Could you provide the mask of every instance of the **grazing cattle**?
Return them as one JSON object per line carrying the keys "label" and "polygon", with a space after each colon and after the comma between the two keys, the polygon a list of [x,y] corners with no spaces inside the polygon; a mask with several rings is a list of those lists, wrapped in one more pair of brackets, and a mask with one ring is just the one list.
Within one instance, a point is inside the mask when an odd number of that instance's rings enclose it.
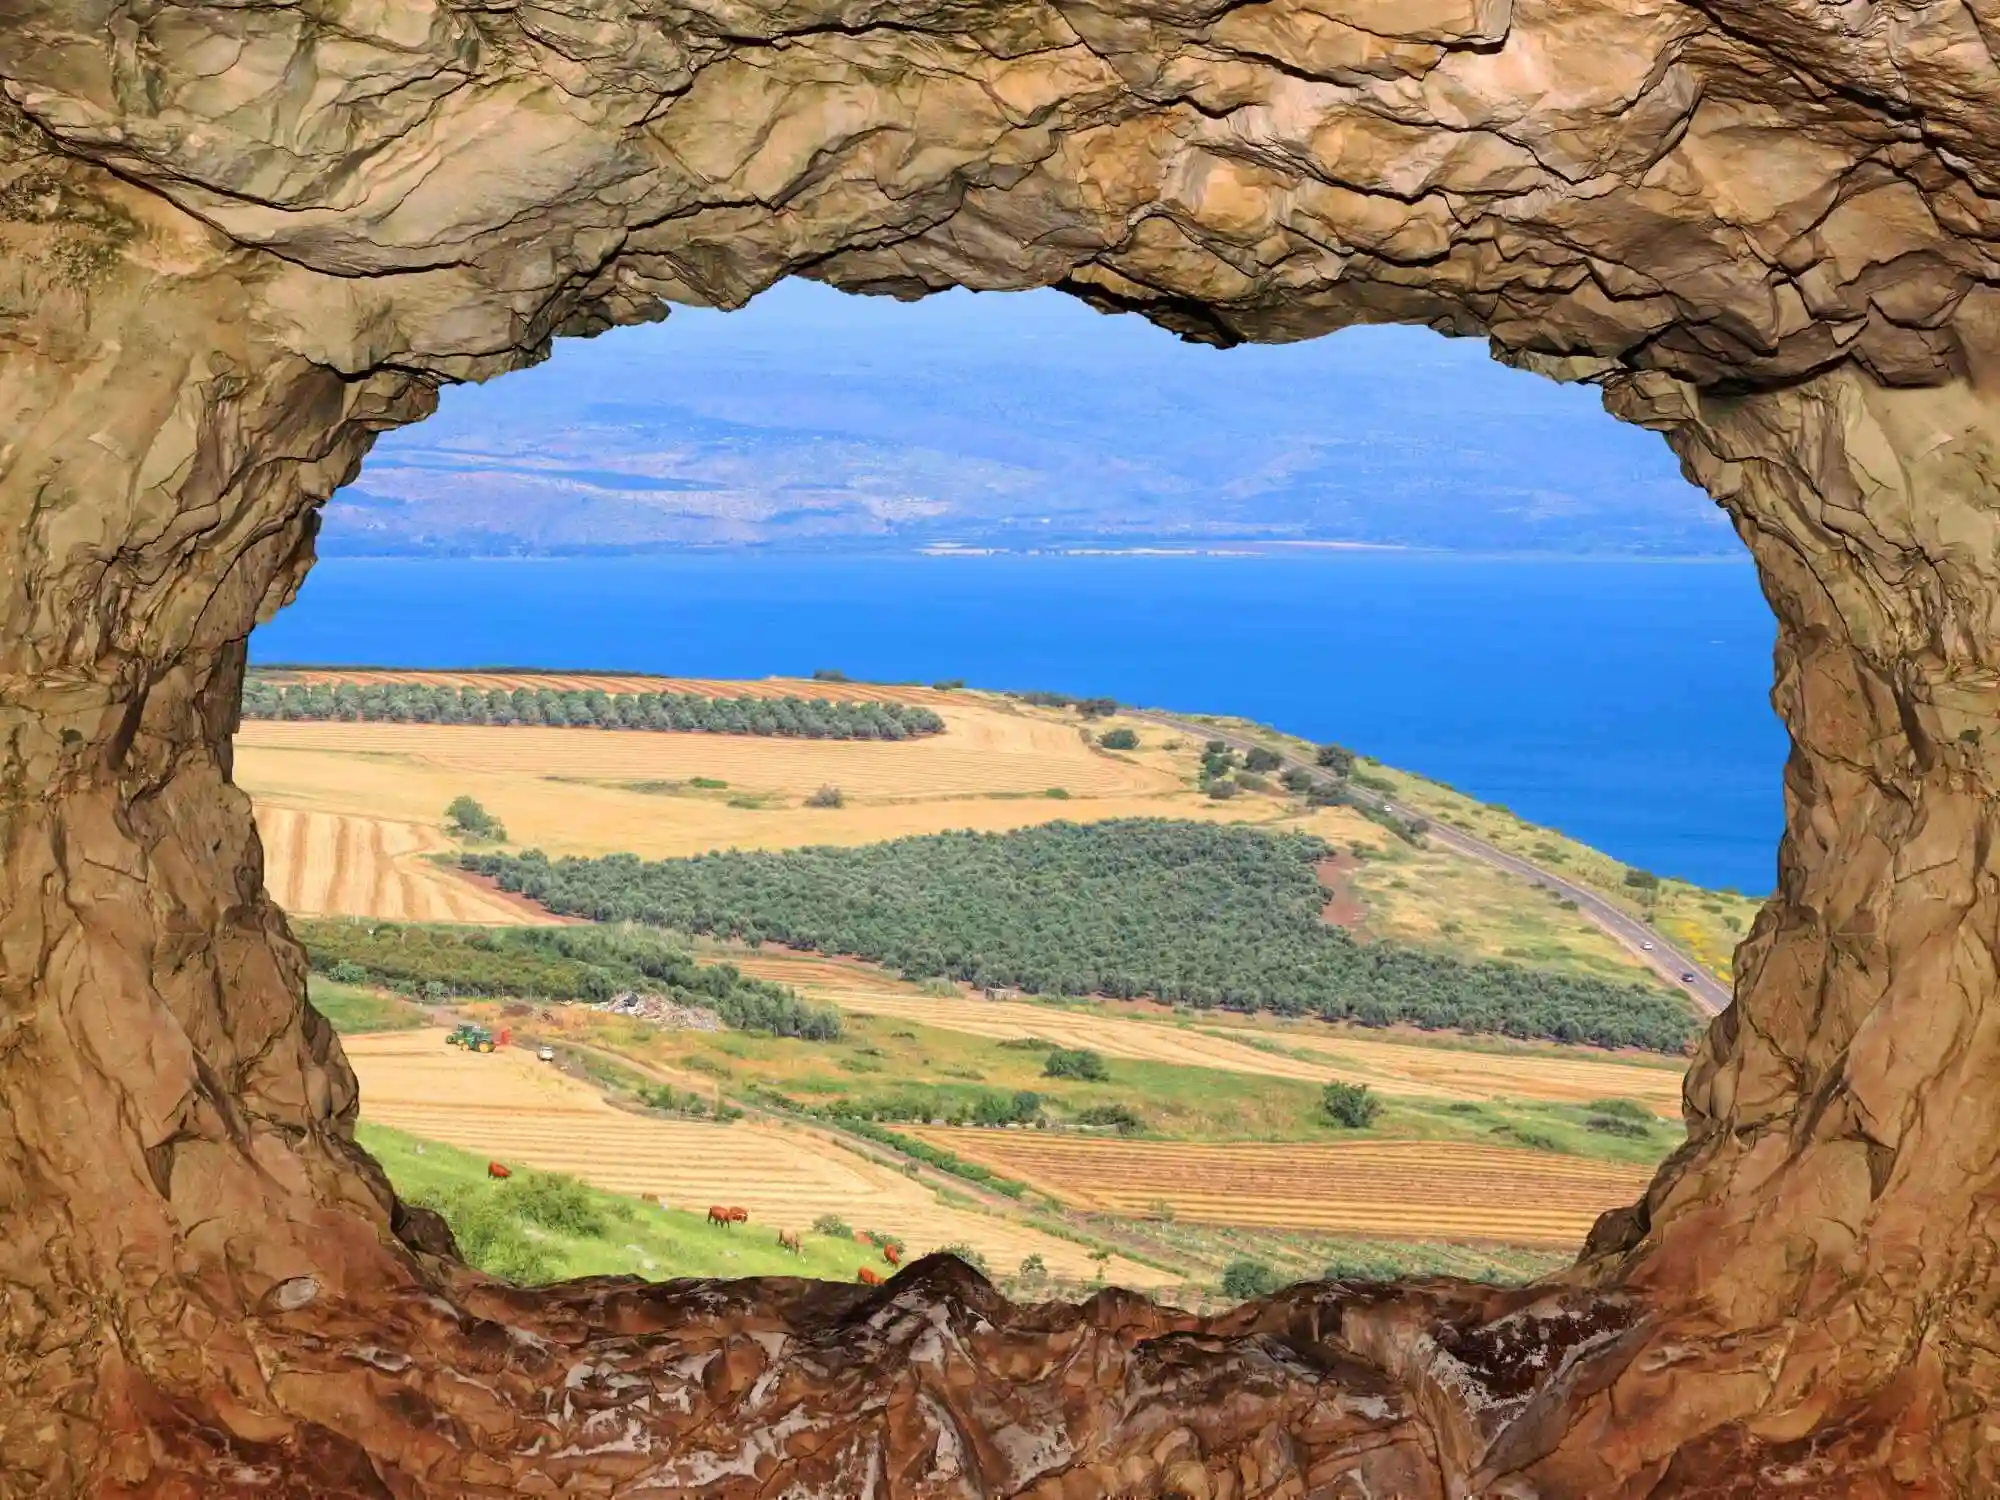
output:
{"label": "grazing cattle", "polygon": [[707,1222],[712,1225],[719,1225],[726,1228],[731,1224],[730,1210],[722,1206],[710,1206],[707,1212]]}
{"label": "grazing cattle", "polygon": [[660,1194],[650,1192],[642,1192],[640,1196],[642,1201],[657,1207],[664,1207]]}
{"label": "grazing cattle", "polygon": [[746,1223],[749,1221],[749,1214],[746,1208],[738,1206],[731,1206],[725,1210],[730,1224]]}
{"label": "grazing cattle", "polygon": [[777,1242],[781,1249],[788,1251],[796,1256],[803,1255],[802,1241],[799,1234],[793,1230],[779,1229],[777,1237]]}
{"label": "grazing cattle", "polygon": [[886,1262],[893,1267],[899,1266],[901,1259],[901,1251],[899,1247],[893,1244],[888,1244],[883,1247],[883,1257]]}
{"label": "grazing cattle", "polygon": [[883,1278],[871,1268],[865,1266],[858,1269],[857,1276],[862,1285],[879,1286],[883,1284]]}
{"label": "grazing cattle", "polygon": [[489,1161],[487,1168],[489,1178],[495,1180],[503,1180],[511,1177],[511,1170],[503,1164],[493,1161]]}
{"label": "grazing cattle", "polygon": [[869,1231],[863,1230],[856,1230],[854,1236],[857,1242],[864,1244],[874,1244],[875,1242],[873,1235]]}

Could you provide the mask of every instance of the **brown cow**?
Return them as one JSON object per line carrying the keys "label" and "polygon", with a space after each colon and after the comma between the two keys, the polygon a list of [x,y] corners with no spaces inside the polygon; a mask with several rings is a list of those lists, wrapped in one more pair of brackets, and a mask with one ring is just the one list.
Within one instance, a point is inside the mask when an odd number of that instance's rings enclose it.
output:
{"label": "brown cow", "polygon": [[719,1225],[726,1228],[732,1223],[731,1212],[727,1207],[711,1205],[707,1212],[707,1222],[712,1225]]}
{"label": "brown cow", "polygon": [[801,1256],[803,1252],[801,1236],[795,1231],[780,1228],[777,1235],[777,1242],[781,1249],[788,1251],[796,1256]]}
{"label": "brown cow", "polygon": [[490,1179],[497,1180],[503,1180],[511,1177],[511,1170],[503,1164],[493,1161],[489,1161],[487,1171]]}
{"label": "brown cow", "polygon": [[893,1267],[899,1266],[901,1259],[901,1249],[896,1245],[892,1243],[883,1246],[883,1259]]}
{"label": "brown cow", "polygon": [[858,1269],[857,1276],[862,1285],[879,1286],[883,1284],[883,1278],[871,1268],[865,1266]]}
{"label": "brown cow", "polygon": [[730,1224],[747,1223],[750,1217],[747,1209],[739,1206],[731,1206],[725,1210]]}
{"label": "brown cow", "polygon": [[871,1232],[864,1230],[856,1230],[854,1236],[857,1241],[864,1244],[875,1244],[874,1237]]}

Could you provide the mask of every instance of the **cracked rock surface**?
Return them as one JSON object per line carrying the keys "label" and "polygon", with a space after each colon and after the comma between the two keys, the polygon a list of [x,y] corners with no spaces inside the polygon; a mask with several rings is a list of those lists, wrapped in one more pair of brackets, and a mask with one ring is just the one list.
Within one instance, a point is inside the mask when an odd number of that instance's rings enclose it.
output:
{"label": "cracked rock surface", "polygon": [[[1983,1496],[2000,1493],[2000,829],[2000,3],[1989,0],[520,0],[16,0],[0,14],[0,1231],[0,1495],[617,1495],[1306,1497]],[[1436,1284],[1299,1290],[1206,1324],[1113,1295],[1079,1309],[1014,1309],[948,1262],[912,1267],[883,1292],[782,1282],[508,1290],[458,1267],[439,1223],[400,1204],[352,1136],[357,1090],[335,1036],[304,1004],[302,957],[265,893],[249,804],[230,782],[230,740],[248,630],[291,597],[310,563],[316,506],[352,476],[375,433],[427,415],[439,385],[530,364],[558,337],[659,317],[668,303],[734,306],[786,274],[893,295],[1051,285],[1208,342],[1305,338],[1363,319],[1425,322],[1547,376],[1598,383],[1613,414],[1660,431],[1743,534],[1779,622],[1775,703],[1793,734],[1777,891],[1739,955],[1737,1003],[1710,1030],[1687,1086],[1688,1140],[1636,1206],[1606,1216],[1574,1271],[1523,1293]]]}

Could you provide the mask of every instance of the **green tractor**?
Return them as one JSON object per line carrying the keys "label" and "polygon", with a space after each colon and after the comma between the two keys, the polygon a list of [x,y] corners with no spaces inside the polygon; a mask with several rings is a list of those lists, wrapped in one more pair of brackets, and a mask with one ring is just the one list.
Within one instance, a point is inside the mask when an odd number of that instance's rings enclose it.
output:
{"label": "green tractor", "polygon": [[446,1039],[446,1045],[481,1053],[491,1053],[496,1049],[493,1033],[485,1027],[469,1023],[460,1025],[449,1033]]}

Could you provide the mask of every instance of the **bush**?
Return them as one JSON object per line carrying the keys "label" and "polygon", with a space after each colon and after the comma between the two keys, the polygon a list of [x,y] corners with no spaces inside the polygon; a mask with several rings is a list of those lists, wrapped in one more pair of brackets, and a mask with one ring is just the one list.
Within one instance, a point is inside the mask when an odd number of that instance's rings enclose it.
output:
{"label": "bush", "polygon": [[1240,789],[1234,781],[1222,779],[1214,779],[1206,783],[1204,789],[1208,797],[1214,800],[1227,800],[1236,796]]}
{"label": "bush", "polygon": [[1337,776],[1347,776],[1352,773],[1356,759],[1352,751],[1340,745],[1330,743],[1318,746],[1315,752],[1315,763],[1319,766],[1330,770]]}
{"label": "bush", "polygon": [[1264,792],[1270,790],[1270,783],[1263,776],[1247,771],[1238,771],[1232,779],[1243,790],[1255,792]]}
{"label": "bush", "polygon": [[1322,1096],[1322,1111],[1331,1122],[1343,1128],[1362,1129],[1373,1123],[1381,1112],[1381,1101],[1373,1095],[1369,1085],[1334,1081],[1325,1085]]}
{"label": "bush", "polygon": [[933,688],[940,691],[953,691],[965,688],[965,679],[959,678],[938,680],[932,684]]}
{"label": "bush", "polygon": [[939,1247],[936,1253],[952,1255],[983,1275],[990,1275],[989,1267],[984,1257],[975,1249],[964,1241],[956,1241]]}
{"label": "bush", "polygon": [[599,1200],[583,1182],[566,1174],[531,1171],[506,1183],[499,1191],[510,1198],[520,1218],[546,1229],[574,1237],[601,1238],[611,1226]]}
{"label": "bush", "polygon": [[1074,1049],[1058,1048],[1050,1052],[1044,1063],[1044,1074],[1052,1078],[1100,1082],[1109,1080],[1110,1073],[1101,1055],[1092,1049]]}
{"label": "bush", "polygon": [[854,1239],[854,1232],[851,1225],[837,1215],[829,1213],[820,1215],[813,1221],[812,1228],[814,1232],[826,1236],[848,1240]]}
{"label": "bush", "polygon": [[1222,1294],[1242,1302],[1270,1295],[1283,1284],[1278,1272],[1265,1263],[1252,1259],[1240,1258],[1230,1262],[1225,1268],[1221,1281]]}
{"label": "bush", "polygon": [[362,985],[368,983],[369,975],[366,969],[354,962],[344,960],[331,965],[327,972],[327,977],[336,982],[351,985]]}
{"label": "bush", "polygon": [[1282,757],[1266,748],[1254,747],[1246,753],[1244,763],[1247,770],[1254,773],[1264,773],[1277,770],[1283,763]]}
{"label": "bush", "polygon": [[812,676],[813,680],[837,683],[848,683],[851,679],[844,671],[832,668],[818,668],[813,671]]}
{"label": "bush", "polygon": [[1652,891],[1657,889],[1661,883],[1660,878],[1654,873],[1636,868],[1629,868],[1624,872],[1623,881],[1625,886],[1644,891]]}
{"label": "bush", "polygon": [[1649,1108],[1633,1100],[1622,1098],[1601,1098],[1590,1102],[1586,1107],[1591,1112],[1625,1118],[1647,1124],[1653,1123],[1657,1117]]}
{"label": "bush", "polygon": [[1629,1139],[1648,1139],[1652,1133],[1647,1123],[1617,1115],[1591,1114],[1585,1119],[1586,1128],[1594,1132]]}
{"label": "bush", "polygon": [[1311,790],[1315,785],[1315,779],[1309,771],[1299,767],[1294,767],[1284,771],[1280,782],[1290,791],[1296,794],[1302,794]]}
{"label": "bush", "polygon": [[1038,1253],[1030,1253],[1021,1260],[1018,1271],[1020,1278],[1025,1281],[1038,1281],[1045,1278],[1047,1274],[1046,1264],[1043,1257]]}
{"label": "bush", "polygon": [[1126,1105],[1114,1103],[1089,1106],[1077,1113],[1075,1119],[1077,1123],[1088,1126],[1115,1128],[1120,1134],[1128,1135],[1142,1133],[1146,1127],[1144,1119]]}
{"label": "bush", "polygon": [[1068,800],[1071,795],[1067,789],[1058,786],[1047,788],[1043,795],[1050,800]]}
{"label": "bush", "polygon": [[474,799],[468,795],[459,795],[445,809],[447,831],[462,837],[505,842],[505,827]]}
{"label": "bush", "polygon": [[1099,737],[1098,743],[1104,749],[1117,751],[1138,750],[1140,742],[1136,732],[1129,728],[1117,728],[1106,732]]}
{"label": "bush", "polygon": [[1103,718],[1116,714],[1120,706],[1116,699],[1105,697],[1096,697],[1078,701],[1075,705],[1078,712],[1086,718]]}
{"label": "bush", "polygon": [[807,806],[815,808],[841,808],[844,804],[844,795],[838,787],[828,784],[823,784],[805,799]]}

